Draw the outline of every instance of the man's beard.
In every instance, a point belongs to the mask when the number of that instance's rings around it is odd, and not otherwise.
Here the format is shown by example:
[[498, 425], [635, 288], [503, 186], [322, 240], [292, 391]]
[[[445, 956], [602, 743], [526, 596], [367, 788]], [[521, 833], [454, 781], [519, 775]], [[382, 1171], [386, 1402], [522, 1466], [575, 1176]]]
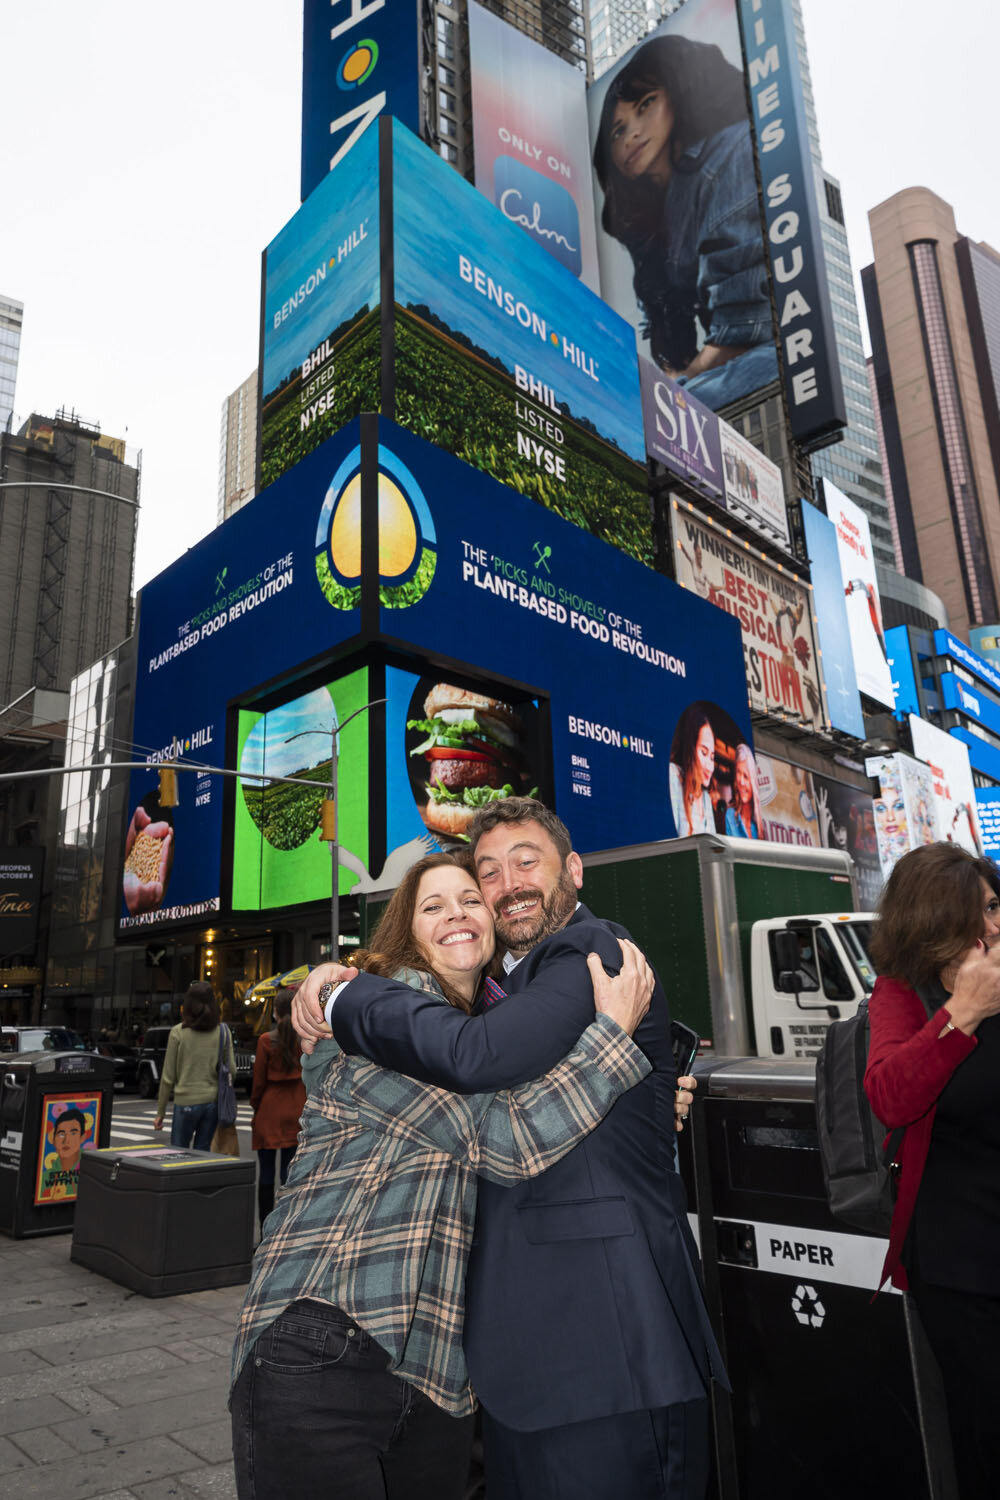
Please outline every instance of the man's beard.
[[[548, 936], [564, 927], [574, 911], [577, 903], [577, 889], [564, 869], [553, 889], [547, 897], [536, 889], [526, 887], [503, 898], [494, 908], [493, 913], [498, 941], [510, 950], [525, 952]], [[525, 916], [507, 919], [500, 909], [522, 899], [533, 899], [541, 896], [540, 909]]]

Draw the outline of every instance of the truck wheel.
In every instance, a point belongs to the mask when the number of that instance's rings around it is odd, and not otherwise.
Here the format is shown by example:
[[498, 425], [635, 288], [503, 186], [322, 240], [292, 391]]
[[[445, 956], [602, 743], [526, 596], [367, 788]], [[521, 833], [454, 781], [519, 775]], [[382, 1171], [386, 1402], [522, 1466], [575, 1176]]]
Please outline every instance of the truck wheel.
[[156, 1082], [153, 1076], [151, 1069], [145, 1068], [139, 1072], [137, 1087], [139, 1096], [145, 1100], [151, 1099], [156, 1091]]

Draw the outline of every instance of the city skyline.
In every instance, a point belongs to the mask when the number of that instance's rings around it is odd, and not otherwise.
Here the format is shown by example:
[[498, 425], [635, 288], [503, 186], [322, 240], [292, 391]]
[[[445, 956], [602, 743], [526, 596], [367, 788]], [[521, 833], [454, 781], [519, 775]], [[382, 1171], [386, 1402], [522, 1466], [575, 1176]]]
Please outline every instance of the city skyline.
[[[260, 253], [298, 206], [301, 57], [300, 0], [222, 0], [205, 10], [183, 0], [173, 8], [171, 29], [120, 0], [95, 0], [85, 14], [42, 0], [28, 12], [5, 16], [5, 39], [20, 64], [11, 72], [0, 108], [8, 139], [31, 137], [33, 169], [8, 198], [9, 232], [0, 255], [0, 287], [25, 305], [16, 405], [18, 418], [68, 405], [143, 451], [143, 500], [135, 582], [141, 586], [216, 524], [219, 406], [257, 361]], [[867, 210], [906, 186], [926, 185], [952, 203], [965, 234], [1000, 247], [1000, 207], [964, 143], [986, 133], [990, 19], [966, 0], [951, 10], [951, 26], [928, 47], [930, 8], [889, 0], [877, 9], [847, 0], [835, 7], [802, 0], [824, 162], [841, 183], [854, 269], [871, 261]], [[964, 124], [943, 131], [929, 102], [947, 89], [961, 92]]]

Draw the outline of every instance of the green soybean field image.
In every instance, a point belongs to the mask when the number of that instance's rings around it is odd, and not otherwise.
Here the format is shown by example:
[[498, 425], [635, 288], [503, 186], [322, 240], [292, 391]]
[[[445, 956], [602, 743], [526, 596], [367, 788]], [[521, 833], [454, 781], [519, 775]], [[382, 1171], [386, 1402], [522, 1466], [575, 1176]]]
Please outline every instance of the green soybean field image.
[[[363, 410], [379, 410], [380, 334], [379, 308], [361, 308], [349, 322], [340, 325], [329, 338], [333, 357], [304, 383], [299, 369], [293, 370], [280, 387], [263, 397], [261, 486], [269, 485]], [[331, 362], [333, 379], [329, 379]]]
[[[464, 340], [426, 310], [397, 306], [395, 310], [396, 388], [395, 420], [421, 437], [448, 450], [577, 525], [650, 566], [653, 560], [653, 540], [645, 470], [589, 428], [563, 412], [544, 412], [561, 431], [563, 442], [558, 445], [531, 429], [518, 413], [533, 404], [500, 362]], [[549, 473], [522, 450], [530, 433], [563, 461], [565, 479]], [[518, 430], [522, 430], [522, 449], [518, 445]]]

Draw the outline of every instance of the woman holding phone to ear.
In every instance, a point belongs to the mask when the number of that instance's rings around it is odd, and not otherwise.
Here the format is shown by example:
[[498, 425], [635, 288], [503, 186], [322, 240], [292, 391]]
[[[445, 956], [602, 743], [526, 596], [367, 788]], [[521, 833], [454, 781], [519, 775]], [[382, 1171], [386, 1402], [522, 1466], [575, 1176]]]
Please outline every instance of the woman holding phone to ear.
[[950, 843], [934, 843], [906, 853], [894, 867], [883, 892], [870, 952], [879, 974], [870, 1005], [871, 1038], [864, 1086], [873, 1109], [890, 1131], [905, 1130], [895, 1153], [899, 1168], [898, 1191], [883, 1276], [912, 1295], [943, 1376], [961, 1500], [983, 1500], [1000, 1495], [1000, 1449], [995, 1430], [1000, 1401], [1000, 1093], [1000, 873], [994, 864]]

